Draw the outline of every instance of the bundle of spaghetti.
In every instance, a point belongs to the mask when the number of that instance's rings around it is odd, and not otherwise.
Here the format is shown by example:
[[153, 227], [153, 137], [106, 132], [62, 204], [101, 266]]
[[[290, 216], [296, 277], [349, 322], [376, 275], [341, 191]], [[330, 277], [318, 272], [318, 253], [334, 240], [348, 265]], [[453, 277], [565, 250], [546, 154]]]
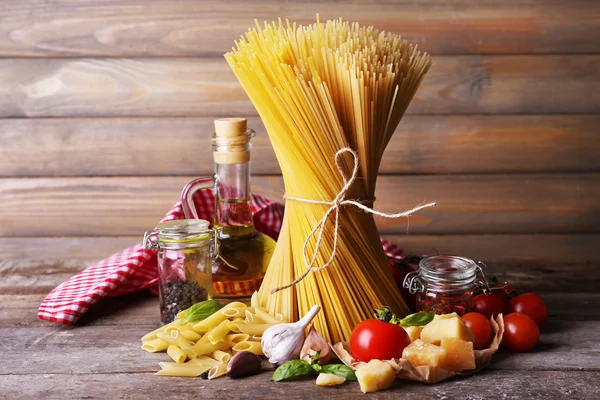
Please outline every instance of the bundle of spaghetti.
[[358, 178], [344, 195], [344, 199], [355, 199], [373, 208], [377, 175], [383, 152], [430, 65], [430, 57], [397, 35], [339, 20], [323, 22], [303, 26], [280, 21], [250, 29], [225, 57], [257, 110], [267, 130], [282, 171], [287, 199], [283, 224], [276, 248], [259, 293], [260, 304], [273, 314], [282, 314], [286, 320], [295, 320], [317, 303], [324, 311], [317, 316], [314, 327], [328, 340], [335, 342], [348, 339], [354, 326], [372, 315], [373, 306], [388, 305], [396, 315], [406, 315], [409, 311], [395, 285], [382, 248], [373, 215], [350, 206], [340, 207], [337, 246], [331, 264], [288, 288], [272, 293], [274, 289], [288, 285], [307, 271], [304, 252], [315, 259], [314, 267], [326, 265], [334, 250], [334, 223], [326, 223], [322, 241], [317, 250], [315, 238], [307, 239], [331, 205], [302, 202], [299, 198], [332, 203], [349, 178], [355, 161], [350, 154], [344, 152], [340, 161], [344, 174], [340, 174], [335, 159], [339, 150], [350, 146], [356, 153], [359, 161]]

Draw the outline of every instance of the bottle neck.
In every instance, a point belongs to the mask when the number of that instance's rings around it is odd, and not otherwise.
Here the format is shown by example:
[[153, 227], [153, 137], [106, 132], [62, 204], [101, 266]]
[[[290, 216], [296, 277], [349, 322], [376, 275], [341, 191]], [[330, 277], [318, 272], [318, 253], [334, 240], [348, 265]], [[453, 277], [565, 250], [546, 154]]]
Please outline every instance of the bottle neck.
[[221, 237], [236, 237], [254, 235], [255, 231], [253, 223], [252, 206], [250, 192], [250, 162], [226, 164], [215, 163], [215, 175], [216, 179], [215, 194], [215, 219], [214, 226], [222, 229]]

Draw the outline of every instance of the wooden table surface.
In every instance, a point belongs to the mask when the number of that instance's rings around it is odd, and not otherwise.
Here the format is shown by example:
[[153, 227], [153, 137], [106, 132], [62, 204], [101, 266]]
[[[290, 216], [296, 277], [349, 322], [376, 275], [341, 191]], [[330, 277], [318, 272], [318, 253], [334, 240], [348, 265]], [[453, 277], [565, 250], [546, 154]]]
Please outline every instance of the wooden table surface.
[[[0, 294], [0, 346], [4, 355], [0, 367], [0, 398], [86, 398], [118, 399], [209, 398], [247, 399], [264, 398], [364, 398], [357, 383], [334, 388], [321, 388], [316, 386], [313, 379], [289, 383], [270, 383], [271, 372], [240, 380], [225, 378], [209, 381], [198, 378], [177, 378], [152, 376], [158, 368], [157, 362], [167, 360], [166, 353], [152, 354], [141, 351], [139, 337], [159, 325], [157, 298], [143, 293], [103, 300], [89, 311], [75, 327], [65, 327], [36, 319], [36, 310], [43, 296], [32, 287], [22, 291], [6, 289], [10, 285], [3, 285]], [[598, 341], [600, 296], [600, 272], [596, 265], [589, 263], [565, 264], [520, 264], [492, 265], [492, 271], [524, 290], [538, 291], [546, 301], [549, 309], [549, 321], [543, 328], [540, 343], [534, 352], [520, 354], [501, 351], [495, 355], [491, 367], [478, 374], [432, 385], [397, 380], [391, 389], [367, 396], [373, 398], [395, 398], [406, 395], [416, 398], [440, 399], [457, 398], [479, 399], [483, 398], [600, 399], [600, 345]], [[10, 268], [0, 268], [0, 280], [10, 283]]]

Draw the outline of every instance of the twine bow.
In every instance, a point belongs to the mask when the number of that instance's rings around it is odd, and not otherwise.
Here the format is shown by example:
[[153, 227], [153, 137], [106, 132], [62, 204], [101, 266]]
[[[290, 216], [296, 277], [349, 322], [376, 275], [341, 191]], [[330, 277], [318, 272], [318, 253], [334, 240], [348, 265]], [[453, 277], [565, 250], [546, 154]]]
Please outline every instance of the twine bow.
[[[304, 261], [307, 267], [306, 271], [289, 284], [274, 289], [269, 293], [274, 293], [286, 289], [295, 285], [301, 281], [311, 272], [318, 272], [329, 267], [334, 260], [337, 250], [339, 222], [339, 216], [340, 210], [343, 206], [352, 205], [368, 213], [386, 218], [396, 218], [407, 217], [422, 209], [435, 206], [435, 202], [424, 204], [403, 212], [390, 214], [381, 212], [369, 207], [358, 201], [345, 198], [348, 191], [357, 178], [359, 166], [359, 162], [357, 153], [349, 147], [340, 149], [336, 154], [335, 159], [336, 165], [344, 181], [344, 185], [340, 191], [332, 201], [315, 200], [292, 197], [286, 195], [283, 199], [312, 204], [321, 204], [330, 206], [322, 218], [307, 236], [303, 246], [303, 253]], [[333, 213], [335, 217], [333, 239], [333, 246], [331, 254], [327, 262], [320, 266], [315, 266], [324, 232], [327, 221]], [[352, 173], [349, 179], [347, 178], [341, 161], [341, 156], [345, 153], [349, 153], [353, 156], [354, 165]], [[317, 234], [317, 238], [314, 252], [309, 262], [307, 252], [308, 243], [315, 234]]]

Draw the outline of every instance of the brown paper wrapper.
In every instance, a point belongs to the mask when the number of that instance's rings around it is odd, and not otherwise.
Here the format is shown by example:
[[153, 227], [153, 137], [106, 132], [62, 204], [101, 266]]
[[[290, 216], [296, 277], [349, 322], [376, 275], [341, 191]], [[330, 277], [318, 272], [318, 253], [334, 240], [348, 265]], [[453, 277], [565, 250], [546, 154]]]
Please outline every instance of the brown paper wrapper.
[[[423, 366], [413, 366], [408, 360], [400, 359], [386, 360], [396, 372], [397, 378], [406, 379], [428, 383], [436, 383], [450, 378], [456, 375], [468, 375], [479, 371], [491, 363], [491, 357], [497, 351], [502, 339], [504, 331], [504, 325], [502, 315], [498, 315], [495, 320], [490, 318], [494, 335], [493, 340], [488, 348], [481, 350], [474, 350], [476, 368], [473, 370], [468, 370], [457, 372], [444, 369], [439, 367]], [[367, 364], [366, 363], [355, 360], [351, 354], [348, 342], [341, 342], [332, 346], [333, 351], [344, 364], [355, 369]]]

